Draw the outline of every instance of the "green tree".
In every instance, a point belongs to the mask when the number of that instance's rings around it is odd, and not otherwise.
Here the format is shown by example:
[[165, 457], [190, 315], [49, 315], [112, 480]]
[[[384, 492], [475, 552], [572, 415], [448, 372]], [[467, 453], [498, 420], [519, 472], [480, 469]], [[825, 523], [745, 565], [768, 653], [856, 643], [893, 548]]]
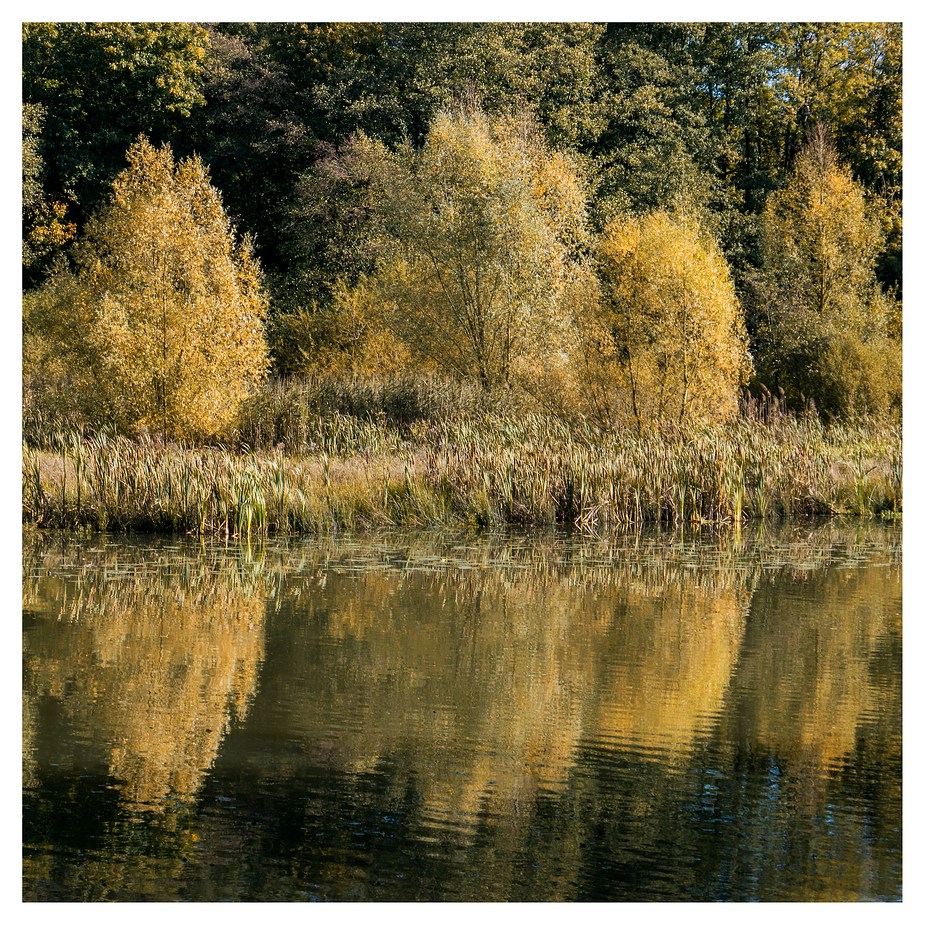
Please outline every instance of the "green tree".
[[[690, 30], [683, 51], [691, 66], [679, 85], [691, 107], [706, 120], [697, 161], [717, 183], [710, 206], [713, 229], [718, 233], [740, 288], [760, 262], [759, 218], [769, 195], [789, 180], [798, 153], [816, 124], [824, 123], [843, 162], [868, 191], [868, 204], [887, 234], [878, 262], [878, 276], [885, 287], [901, 287], [902, 87], [902, 26], [889, 23], [710, 23], [702, 32]], [[665, 138], [678, 131], [668, 126]], [[638, 29], [647, 37], [649, 25]], [[658, 99], [672, 99], [663, 92]]]
[[411, 47], [426, 48], [428, 53], [417, 57], [415, 79], [424, 92], [429, 106], [428, 116], [459, 103], [461, 96], [475, 99], [489, 116], [509, 116], [526, 109], [543, 128], [547, 140], [555, 147], [582, 151], [598, 137], [605, 123], [604, 104], [600, 92], [600, 71], [597, 50], [604, 26], [586, 23], [457, 23], [408, 26]]
[[203, 69], [202, 90], [209, 103], [192, 113], [189, 131], [193, 146], [208, 165], [214, 184], [222, 190], [224, 206], [233, 220], [253, 237], [256, 250], [268, 280], [286, 273], [290, 262], [282, 256], [287, 236], [286, 222], [300, 173], [317, 157], [318, 140], [307, 120], [313, 112], [311, 101], [267, 51], [255, 26], [209, 25], [208, 30], [208, 52]]
[[207, 49], [206, 32], [199, 26], [181, 23], [70, 23], [23, 23], [23, 101], [45, 107], [44, 139], [45, 187], [52, 201], [70, 202], [80, 223], [103, 203], [113, 179], [124, 163], [125, 151], [141, 132], [156, 142], [170, 141], [175, 149], [180, 146], [183, 129], [193, 111], [205, 102], [200, 85]]
[[306, 365], [316, 365], [323, 354], [348, 352], [357, 332], [365, 329], [374, 319], [365, 317], [359, 292], [346, 295], [363, 277], [372, 273], [385, 245], [382, 222], [377, 217], [375, 184], [383, 166], [371, 151], [376, 145], [364, 136], [336, 148], [327, 146], [324, 153], [295, 187], [294, 204], [284, 227], [286, 234], [284, 249], [289, 262], [287, 268], [271, 278], [275, 303], [271, 326], [271, 340], [276, 368], [286, 375]]
[[142, 138], [128, 152], [129, 166], [114, 180], [112, 201], [90, 220], [73, 253], [73, 267], [62, 264], [29, 303], [28, 329], [42, 339], [48, 352], [64, 365], [69, 388], [88, 418], [131, 432], [148, 430], [179, 438], [219, 434], [229, 425], [241, 400], [264, 373], [267, 364], [264, 331], [265, 302], [260, 290], [260, 274], [247, 239], [237, 244], [219, 197], [198, 157], [175, 162], [169, 147], [155, 148]]
[[40, 273], [45, 261], [72, 238], [76, 229], [74, 223], [67, 220], [67, 207], [65, 203], [47, 201], [43, 185], [43, 161], [41, 153], [41, 138], [45, 112], [41, 105], [25, 103], [22, 110], [22, 259], [25, 281], [29, 281]]
[[[22, 112], [22, 201], [23, 223], [25, 227], [26, 214], [35, 209], [43, 197], [41, 182], [42, 162], [39, 146], [39, 142], [44, 112], [43, 107], [33, 104], [24, 104]], [[24, 229], [24, 248], [26, 234]]]
[[868, 200], [884, 230], [885, 241], [877, 262], [878, 279], [885, 288], [895, 288], [901, 297], [902, 277], [902, 24], [898, 23], [868, 24], [859, 41], [858, 64], [852, 69], [856, 76], [852, 89], [851, 102], [840, 125], [840, 149], [857, 177], [869, 192]]
[[525, 108], [548, 130], [549, 140], [558, 145], [575, 145], [597, 135], [600, 105], [593, 88], [597, 73], [596, 44], [603, 27], [582, 23], [282, 23], [257, 26], [259, 41], [309, 107], [305, 112], [306, 123], [316, 138], [335, 145], [358, 131], [395, 145], [405, 137], [420, 144], [437, 112], [474, 99], [491, 116], [509, 115]]
[[595, 165], [597, 211], [604, 221], [624, 211], [670, 208], [680, 203], [706, 205], [713, 196], [714, 178], [709, 168], [709, 141], [704, 113], [696, 90], [699, 78], [693, 54], [702, 33], [702, 25], [669, 23], [652, 24], [610, 23], [600, 43], [602, 82], [600, 89], [608, 117], [592, 149]]
[[381, 230], [383, 251], [371, 276], [362, 282], [372, 304], [382, 305], [385, 322], [419, 360], [433, 362], [446, 371], [476, 381], [488, 391], [508, 382], [542, 356], [554, 357], [570, 335], [560, 301], [571, 273], [577, 269], [585, 239], [585, 203], [583, 187], [565, 156], [549, 150], [528, 122], [491, 121], [480, 110], [438, 113], [419, 152], [406, 145], [393, 154], [380, 144], [360, 138], [364, 163], [378, 166], [370, 172], [370, 202]]
[[764, 288], [762, 294], [763, 313], [757, 340], [760, 377], [768, 384], [781, 388], [794, 399], [802, 394], [825, 412], [881, 411], [898, 402], [901, 393], [900, 322], [898, 304], [883, 294], [876, 278], [875, 265], [881, 245], [881, 228], [867, 208], [864, 191], [837, 159], [833, 148], [822, 129], [816, 131], [799, 155], [791, 182], [769, 198], [764, 218]]
[[725, 261], [716, 243], [689, 217], [657, 211], [640, 218], [626, 217], [615, 219], [606, 228], [598, 247], [598, 272], [601, 290], [599, 305], [584, 325], [586, 374], [590, 402], [599, 415], [612, 422], [629, 418], [641, 429], [651, 424], [681, 424], [689, 420], [718, 420], [736, 410], [739, 390], [746, 382], [750, 369], [743, 315]]

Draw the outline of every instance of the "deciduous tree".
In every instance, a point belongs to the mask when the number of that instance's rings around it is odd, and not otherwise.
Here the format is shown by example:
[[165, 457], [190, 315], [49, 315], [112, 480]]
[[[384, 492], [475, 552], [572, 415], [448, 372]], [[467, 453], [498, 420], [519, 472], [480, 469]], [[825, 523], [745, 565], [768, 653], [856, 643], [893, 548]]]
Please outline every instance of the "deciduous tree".
[[[603, 102], [595, 91], [597, 76], [596, 44], [603, 27], [591, 24], [455, 23], [407, 23], [403, 24], [277, 24], [259, 27], [269, 55], [292, 86], [287, 99], [319, 146], [301, 160], [304, 175], [289, 193], [262, 205], [254, 227], [280, 323], [279, 330], [292, 329], [286, 314], [329, 309], [334, 290], [343, 282], [352, 283], [372, 266], [371, 211], [363, 206], [365, 181], [352, 170], [353, 151], [348, 139], [359, 131], [394, 148], [406, 140], [421, 147], [436, 113], [466, 104], [482, 109], [491, 119], [507, 119], [529, 111], [553, 147], [586, 148], [601, 132]], [[283, 151], [277, 157], [261, 158], [259, 169], [272, 178], [287, 160]], [[280, 368], [289, 367], [293, 344], [277, 341]], [[281, 119], [260, 134], [263, 147], [279, 136]], [[239, 175], [250, 175], [251, 152], [233, 161]], [[272, 226], [281, 204], [290, 211], [290, 219]], [[267, 260], [274, 239], [282, 258], [277, 265]], [[240, 136], [244, 114], [235, 113], [235, 137]]]
[[200, 85], [207, 52], [206, 32], [200, 27], [189, 23], [128, 23], [35, 22], [23, 24], [23, 100], [45, 107], [44, 143], [45, 185], [49, 199], [65, 202], [70, 196], [79, 224], [103, 203], [115, 175], [122, 169], [126, 149], [141, 132], [156, 142], [170, 141], [176, 150], [181, 140], [182, 130], [194, 110], [206, 102]]
[[611, 23], [600, 42], [602, 82], [599, 91], [605, 101], [608, 118], [592, 150], [596, 164], [597, 209], [605, 219], [624, 211], [670, 208], [680, 201], [704, 204], [712, 192], [713, 178], [707, 170], [709, 139], [696, 88], [698, 79], [692, 54], [703, 32], [703, 26], [674, 23], [651, 24]]
[[421, 150], [405, 146], [393, 154], [380, 144], [361, 138], [364, 163], [378, 167], [370, 172], [370, 202], [381, 230], [383, 253], [372, 274], [361, 283], [383, 309], [385, 322], [420, 360], [431, 361], [448, 372], [478, 381], [487, 391], [510, 381], [517, 372], [528, 373], [530, 364], [564, 349], [571, 330], [559, 302], [570, 273], [577, 268], [585, 241], [584, 189], [566, 157], [548, 149], [529, 122], [491, 121], [482, 112], [471, 109], [440, 113], [434, 120]]
[[795, 401], [801, 394], [828, 412], [883, 410], [897, 401], [901, 388], [898, 305], [881, 291], [874, 271], [881, 243], [881, 228], [867, 208], [864, 190], [839, 162], [823, 130], [816, 130], [798, 158], [791, 182], [769, 198], [764, 218], [764, 268], [763, 315], [758, 330], [759, 374], [769, 385], [782, 387]]
[[599, 306], [585, 324], [589, 396], [599, 414], [612, 421], [629, 418], [640, 429], [651, 424], [680, 424], [689, 420], [717, 420], [735, 411], [739, 388], [746, 382], [750, 367], [743, 317], [724, 258], [718, 248], [691, 217], [657, 211], [642, 217], [621, 217], [608, 224], [597, 249], [601, 293]]
[[175, 162], [169, 147], [155, 148], [142, 138], [128, 152], [129, 166], [114, 180], [112, 201], [90, 221], [73, 254], [73, 266], [61, 265], [32, 302], [27, 322], [64, 364], [73, 390], [89, 418], [129, 431], [151, 430], [173, 438], [215, 434], [226, 428], [249, 389], [263, 374], [267, 363], [264, 330], [265, 302], [261, 293], [259, 269], [246, 239], [237, 243], [218, 194], [198, 158]]

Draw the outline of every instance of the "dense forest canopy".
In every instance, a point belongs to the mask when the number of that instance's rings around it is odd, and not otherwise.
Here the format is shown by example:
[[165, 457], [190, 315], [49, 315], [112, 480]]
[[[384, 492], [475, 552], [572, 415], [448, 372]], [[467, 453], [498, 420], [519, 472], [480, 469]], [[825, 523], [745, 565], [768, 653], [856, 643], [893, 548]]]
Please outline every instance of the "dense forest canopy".
[[[695, 286], [721, 288], [727, 328], [748, 339], [749, 356], [729, 368], [730, 383], [753, 369], [753, 386], [805, 397], [832, 414], [899, 407], [902, 276], [902, 27], [894, 23], [440, 23], [26, 23], [23, 27], [23, 289], [33, 292], [75, 271], [74, 248], [109, 202], [138, 137], [180, 159], [196, 158], [230, 221], [228, 248], [247, 235], [263, 273], [271, 361], [278, 373], [300, 372], [340, 351], [378, 352], [353, 341], [394, 335], [412, 359], [420, 353], [492, 385], [509, 379], [533, 326], [560, 323], [569, 303], [573, 325], [606, 316], [606, 306], [590, 315], [573, 304], [601, 295], [591, 275], [628, 280], [631, 268], [601, 261], [603, 235], [626, 228], [683, 228], [715, 273]], [[490, 359], [478, 355], [478, 331], [438, 345], [423, 324], [433, 303], [455, 311], [424, 246], [437, 241], [448, 261], [481, 261], [499, 293], [497, 302], [471, 296], [470, 304], [498, 321], [515, 346]], [[448, 175], [440, 146], [468, 157], [465, 178]], [[356, 317], [378, 286], [376, 318]], [[382, 302], [390, 299], [396, 327], [384, 333]], [[476, 237], [451, 254], [467, 221]], [[570, 220], [582, 232], [565, 242], [560, 230]], [[623, 342], [610, 345], [619, 367], [629, 348]], [[463, 290], [474, 267], [455, 267]], [[27, 336], [40, 330], [25, 312]], [[861, 388], [844, 384], [860, 369]], [[414, 203], [427, 214], [407, 214]]]

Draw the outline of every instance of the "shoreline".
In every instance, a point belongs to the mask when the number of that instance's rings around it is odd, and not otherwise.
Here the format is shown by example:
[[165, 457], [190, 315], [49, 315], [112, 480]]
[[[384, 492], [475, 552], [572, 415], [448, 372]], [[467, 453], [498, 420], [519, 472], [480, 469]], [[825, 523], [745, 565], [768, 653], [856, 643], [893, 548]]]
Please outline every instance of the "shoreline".
[[692, 427], [640, 435], [583, 433], [547, 415], [530, 414], [418, 424], [409, 435], [385, 424], [343, 417], [325, 421], [328, 447], [288, 455], [280, 446], [253, 451], [161, 444], [153, 440], [58, 432], [41, 447], [23, 443], [23, 523], [43, 527], [72, 527], [109, 532], [241, 536], [317, 534], [338, 531], [439, 527], [489, 529], [512, 527], [567, 527], [593, 531], [660, 524], [730, 526], [756, 520], [784, 521], [844, 515], [885, 518], [902, 517], [902, 444], [900, 424], [823, 425], [816, 419], [782, 418], [769, 424], [741, 417], [719, 427]]

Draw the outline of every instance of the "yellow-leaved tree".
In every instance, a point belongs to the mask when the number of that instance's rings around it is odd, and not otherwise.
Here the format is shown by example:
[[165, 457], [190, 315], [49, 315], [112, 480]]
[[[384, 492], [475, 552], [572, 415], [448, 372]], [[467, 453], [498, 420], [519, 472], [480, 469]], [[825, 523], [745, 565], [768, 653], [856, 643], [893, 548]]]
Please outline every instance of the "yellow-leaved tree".
[[615, 219], [606, 227], [598, 246], [599, 297], [589, 300], [582, 326], [585, 338], [583, 359], [589, 408], [607, 424], [631, 419], [639, 429], [652, 424], [682, 424], [690, 420], [716, 421], [736, 410], [739, 389], [747, 380], [751, 367], [743, 314], [724, 258], [718, 247], [692, 217], [658, 210], [642, 217], [627, 216]]
[[216, 189], [210, 183], [206, 169], [197, 157], [175, 162], [169, 146], [156, 148], [142, 138], [128, 150], [128, 167], [114, 181], [111, 202], [89, 221], [69, 264], [61, 263], [46, 283], [26, 304], [26, 336], [38, 338], [42, 348], [26, 351], [28, 356], [52, 358], [62, 369], [70, 396], [86, 419], [131, 433], [147, 431], [177, 439], [221, 434], [230, 424], [242, 399], [266, 373], [267, 355], [264, 328], [266, 309], [259, 268], [248, 240], [237, 241]]
[[764, 274], [759, 294], [762, 311], [757, 336], [759, 376], [771, 387], [780, 387], [795, 401], [802, 395], [827, 413], [876, 412], [898, 406], [901, 399], [901, 321], [899, 304], [878, 285], [875, 270], [883, 233], [866, 205], [864, 190], [839, 163], [823, 129], [817, 127], [797, 159], [795, 172], [787, 184], [769, 197], [764, 216], [763, 252]]
[[478, 382], [487, 391], [517, 379], [527, 383], [538, 368], [563, 360], [573, 330], [561, 301], [572, 276], [581, 269], [581, 248], [586, 244], [585, 197], [581, 182], [566, 156], [550, 150], [528, 122], [492, 120], [475, 108], [465, 108], [437, 114], [419, 151], [405, 145], [394, 152], [362, 136], [356, 140], [354, 162], [363, 165], [380, 255], [375, 270], [352, 292], [343, 294], [354, 308], [360, 301], [379, 313], [385, 328], [400, 340], [416, 361], [433, 364], [447, 373]]

